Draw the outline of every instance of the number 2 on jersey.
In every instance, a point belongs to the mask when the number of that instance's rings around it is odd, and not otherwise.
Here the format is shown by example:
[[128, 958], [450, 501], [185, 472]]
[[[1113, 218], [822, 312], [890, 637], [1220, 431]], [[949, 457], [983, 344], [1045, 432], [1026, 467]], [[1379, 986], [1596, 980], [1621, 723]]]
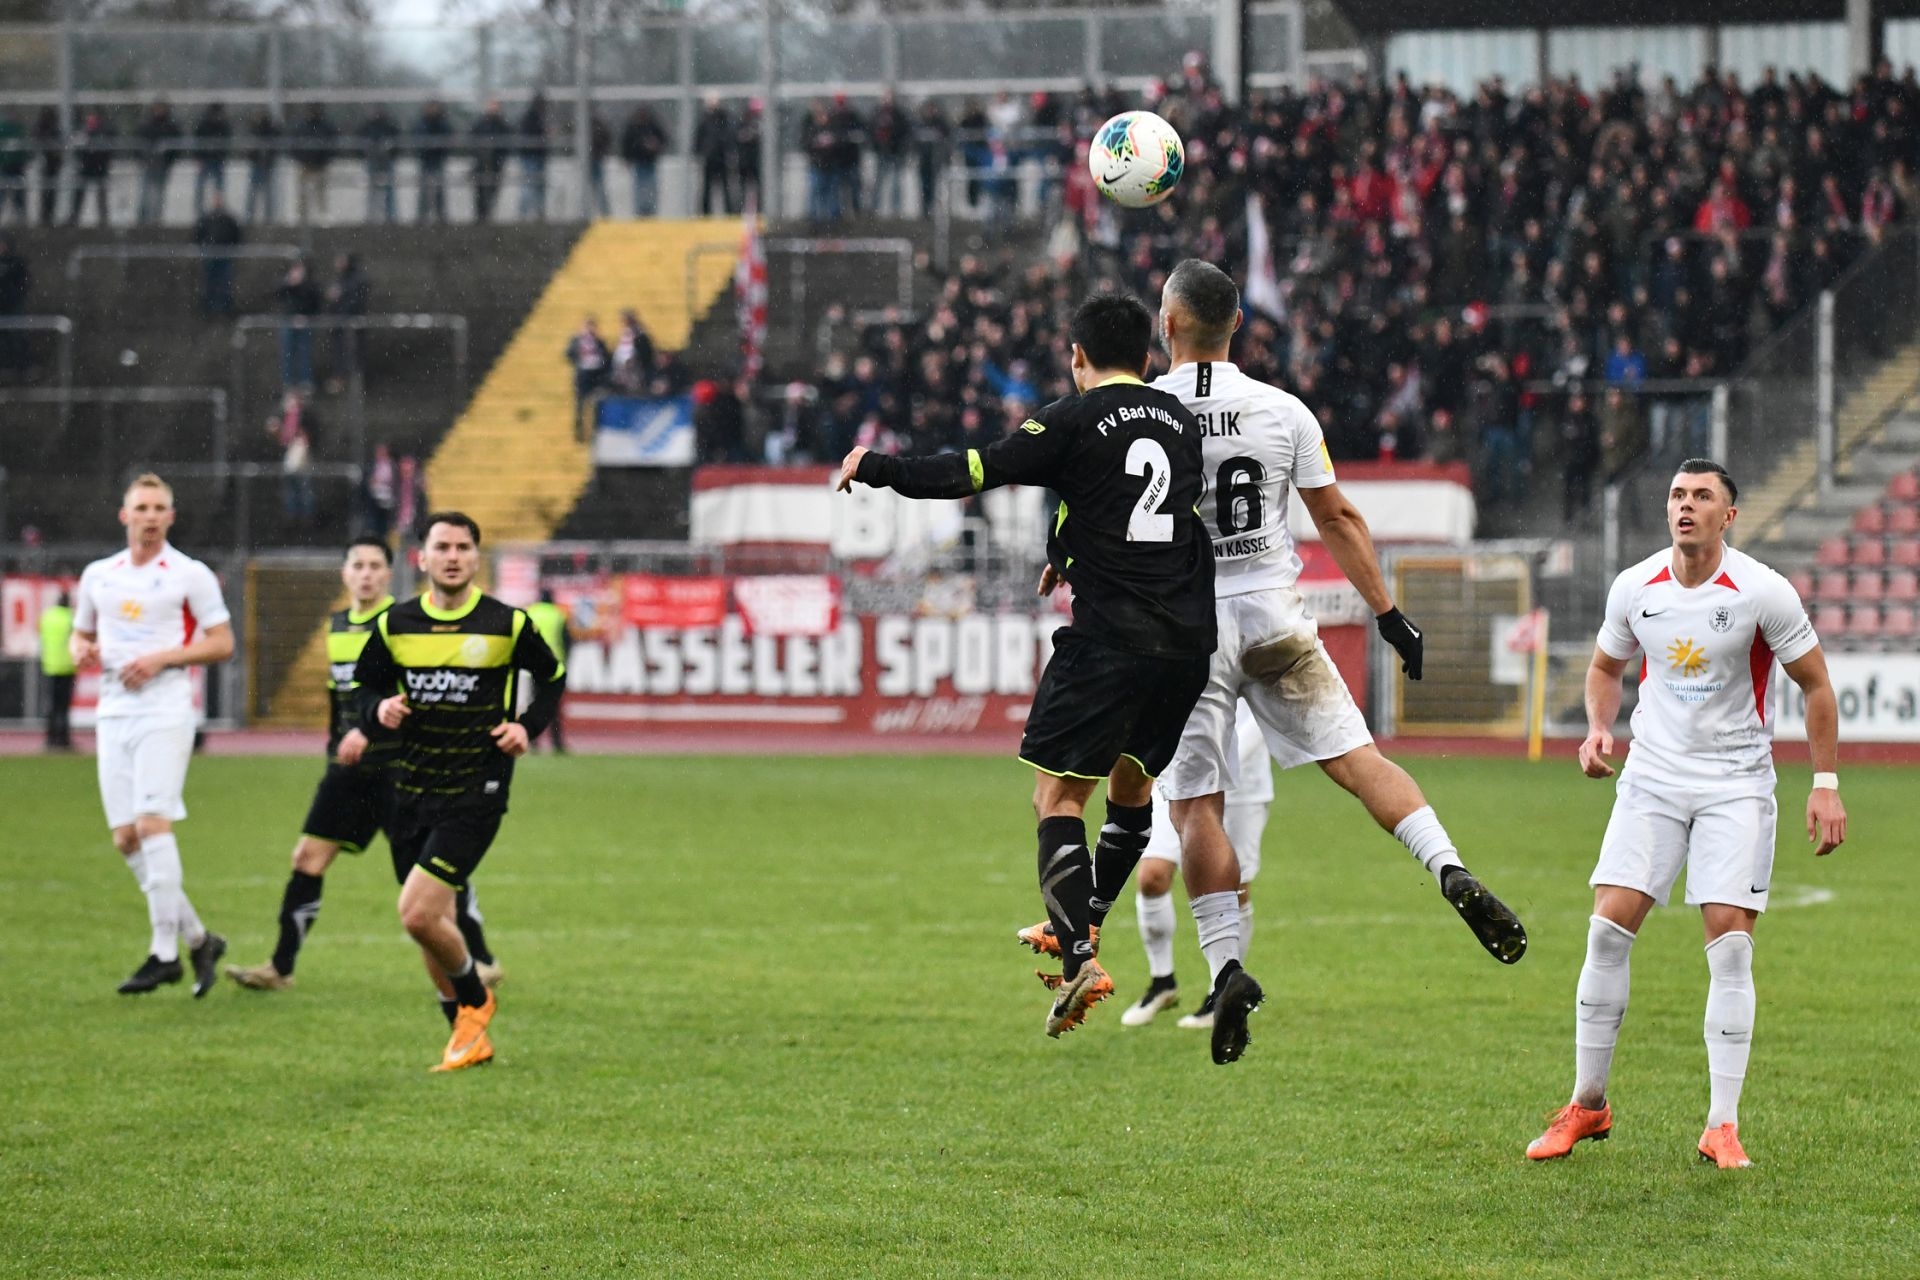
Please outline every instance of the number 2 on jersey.
[[1170, 492], [1171, 464], [1165, 449], [1154, 439], [1145, 436], [1134, 439], [1128, 451], [1125, 464], [1128, 475], [1145, 475], [1143, 492], [1135, 505], [1128, 522], [1127, 540], [1137, 542], [1172, 542], [1174, 522], [1172, 515], [1159, 509]]

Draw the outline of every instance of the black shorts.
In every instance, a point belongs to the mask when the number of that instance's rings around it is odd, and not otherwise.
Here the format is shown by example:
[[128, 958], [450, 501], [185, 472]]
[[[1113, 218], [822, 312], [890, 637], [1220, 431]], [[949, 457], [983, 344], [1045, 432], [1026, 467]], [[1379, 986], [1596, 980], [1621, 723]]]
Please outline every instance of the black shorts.
[[491, 846], [504, 816], [503, 809], [463, 809], [423, 817], [399, 816], [388, 831], [396, 879], [403, 885], [414, 866], [456, 889], [463, 889]]
[[1209, 679], [1209, 655], [1173, 657], [1141, 655], [1116, 648], [1068, 627], [1055, 632], [1055, 650], [1042, 676], [1027, 722], [1019, 757], [1023, 762], [1052, 775], [1104, 779], [1123, 756], [1133, 759], [1150, 778], [1158, 775], [1171, 763], [1191, 711]]
[[301, 829], [303, 835], [335, 843], [348, 853], [361, 853], [368, 847], [377, 833], [388, 826], [391, 801], [390, 773], [385, 768], [367, 769], [329, 765], [318, 786]]

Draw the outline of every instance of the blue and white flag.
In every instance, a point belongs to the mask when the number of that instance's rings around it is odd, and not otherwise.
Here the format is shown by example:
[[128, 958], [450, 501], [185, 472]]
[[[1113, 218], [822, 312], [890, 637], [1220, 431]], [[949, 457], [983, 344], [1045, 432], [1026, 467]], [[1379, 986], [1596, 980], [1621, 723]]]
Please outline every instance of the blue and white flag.
[[597, 402], [593, 460], [597, 466], [684, 467], [695, 464], [696, 450], [692, 395], [686, 394], [666, 398], [608, 397]]

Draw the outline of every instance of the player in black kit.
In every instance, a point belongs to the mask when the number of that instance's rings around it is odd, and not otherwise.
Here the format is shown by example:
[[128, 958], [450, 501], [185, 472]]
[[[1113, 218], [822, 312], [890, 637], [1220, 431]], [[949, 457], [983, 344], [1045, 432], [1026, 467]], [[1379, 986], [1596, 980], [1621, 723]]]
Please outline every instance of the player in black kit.
[[[381, 614], [390, 607], [391, 552], [383, 540], [364, 536], [349, 543], [341, 572], [349, 604], [329, 616], [325, 639], [331, 712], [326, 753], [328, 767], [317, 787], [292, 856], [293, 869], [282, 895], [276, 946], [270, 960], [255, 966], [229, 966], [225, 973], [240, 986], [259, 991], [285, 990], [293, 985], [296, 959], [320, 911], [324, 876], [340, 852], [360, 854], [387, 825], [391, 794], [389, 768], [397, 742], [391, 739], [373, 741], [360, 729], [354, 667]], [[486, 986], [497, 986], [502, 973], [486, 943], [483, 925], [469, 888], [457, 901], [457, 920]], [[450, 1023], [456, 1013], [452, 999], [442, 1000], [442, 1009]], [[396, 873], [403, 881], [409, 866], [396, 865]]]
[[[1062, 955], [1062, 976], [1041, 975], [1056, 990], [1045, 1028], [1054, 1037], [1082, 1023], [1090, 1006], [1113, 992], [1112, 982], [1096, 960], [1097, 925], [1138, 862], [1150, 832], [1152, 779], [1170, 762], [1207, 674], [1215, 640], [1212, 543], [1195, 510], [1202, 493], [1201, 439], [1197, 423], [1177, 399], [1143, 384], [1154, 326], [1150, 312], [1133, 297], [1096, 293], [1079, 306], [1071, 323], [1073, 379], [1080, 393], [1057, 400], [987, 449], [914, 458], [889, 457], [856, 447], [841, 464], [840, 489], [856, 480], [916, 498], [959, 498], [1007, 484], [1045, 485], [1062, 496], [1039, 589], [1044, 596], [1063, 580], [1074, 592], [1073, 622], [1058, 631], [1027, 722], [1019, 758], [1036, 770], [1040, 889]], [[1088, 851], [1084, 815], [1096, 783], [1108, 780], [1106, 819], [1097, 848]]]

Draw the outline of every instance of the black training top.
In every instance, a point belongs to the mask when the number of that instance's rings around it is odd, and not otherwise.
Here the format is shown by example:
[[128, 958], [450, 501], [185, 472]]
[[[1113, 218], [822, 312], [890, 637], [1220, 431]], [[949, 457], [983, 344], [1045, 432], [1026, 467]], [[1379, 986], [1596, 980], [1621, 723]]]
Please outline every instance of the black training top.
[[[356, 665], [379, 616], [394, 603], [392, 596], [384, 596], [363, 613], [357, 612], [350, 606], [329, 615], [326, 645], [331, 713], [327, 751], [329, 761], [336, 755], [342, 738], [350, 731], [361, 726], [358, 693], [354, 678]], [[390, 737], [370, 741], [358, 767], [368, 769], [385, 768], [398, 748], [398, 739]]]
[[[463, 606], [447, 612], [434, 608], [425, 596], [396, 604], [378, 618], [355, 669], [362, 728], [374, 739], [399, 737], [392, 779], [398, 805], [413, 815], [469, 808], [505, 809], [514, 760], [500, 750], [490, 731], [514, 717], [518, 671], [527, 670], [536, 680], [534, 700], [520, 720], [532, 740], [544, 730], [558, 711], [566, 669], [522, 611], [475, 589]], [[395, 693], [404, 693], [411, 712], [396, 735], [377, 722], [378, 703]]]
[[1007, 484], [1044, 484], [1063, 499], [1048, 546], [1049, 562], [1074, 588], [1075, 628], [1114, 646], [1143, 654], [1175, 656], [1212, 653], [1216, 643], [1212, 542], [1195, 509], [1204, 489], [1200, 426], [1176, 397], [1122, 375], [1049, 405], [988, 449], [913, 458], [866, 454], [855, 478], [917, 498], [958, 498]]

